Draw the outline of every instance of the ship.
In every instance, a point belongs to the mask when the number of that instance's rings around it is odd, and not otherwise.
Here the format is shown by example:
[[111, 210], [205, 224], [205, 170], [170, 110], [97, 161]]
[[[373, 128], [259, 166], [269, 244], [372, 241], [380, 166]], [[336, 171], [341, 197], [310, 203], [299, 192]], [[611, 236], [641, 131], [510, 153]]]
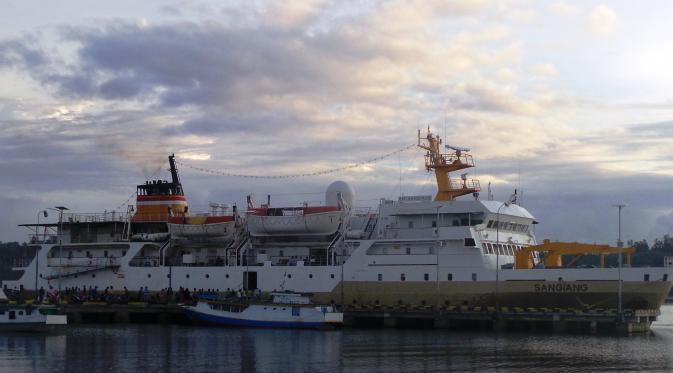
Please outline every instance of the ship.
[[[503, 202], [481, 197], [480, 182], [463, 174], [452, 176], [476, 166], [470, 149], [449, 145], [428, 129], [423, 135], [419, 129], [417, 146], [424, 151], [425, 170], [435, 174], [437, 189], [436, 195], [401, 196], [396, 200], [381, 198], [376, 208], [358, 208], [354, 188], [340, 180], [327, 186], [324, 203], [293, 206], [274, 206], [270, 196], [260, 205], [249, 197], [245, 208], [215, 206], [205, 213], [190, 212], [173, 155], [169, 157], [171, 180], [152, 180], [137, 186], [136, 203], [124, 212], [107, 212], [103, 214], [79, 214], [60, 209], [58, 223], [24, 224], [34, 232], [31, 246], [38, 247], [33, 258], [13, 269], [21, 272], [20, 279], [1, 283], [7, 289], [102, 288], [157, 291], [168, 288], [207, 289], [215, 291], [260, 291], [266, 293], [282, 291], [311, 294], [311, 302], [341, 307], [414, 306], [436, 309], [451, 306], [484, 307], [490, 309], [541, 307], [561, 309], [639, 309], [658, 310], [672, 287], [673, 268], [669, 266], [638, 268], [629, 266], [633, 248], [566, 242], [538, 242], [535, 235], [536, 218], [518, 202], [516, 193]], [[602, 266], [595, 268], [573, 266], [578, 256], [599, 255]], [[610, 269], [603, 264], [607, 255], [626, 257], [624, 265]]]

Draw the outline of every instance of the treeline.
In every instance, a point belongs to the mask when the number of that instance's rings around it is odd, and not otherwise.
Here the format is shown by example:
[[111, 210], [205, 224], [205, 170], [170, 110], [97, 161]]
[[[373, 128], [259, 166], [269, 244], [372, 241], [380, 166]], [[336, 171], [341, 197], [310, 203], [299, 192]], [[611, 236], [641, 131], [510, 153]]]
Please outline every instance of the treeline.
[[35, 246], [30, 246], [26, 243], [10, 242], [4, 242], [0, 241], [0, 280], [15, 280], [19, 278], [22, 272], [18, 271], [12, 271], [12, 268], [17, 264], [22, 264], [31, 260], [35, 254]]
[[[631, 240], [626, 243], [626, 247], [632, 247], [636, 249], [635, 253], [632, 257], [632, 266], [637, 267], [660, 267], [664, 265], [664, 257], [668, 256], [673, 257], [673, 236], [665, 235], [661, 238], [655, 239], [651, 245], [645, 239], [638, 241]], [[600, 259], [598, 255], [587, 255], [576, 261], [574, 267], [600, 267]], [[605, 267], [618, 267], [618, 255], [608, 255], [605, 259]], [[574, 259], [569, 255], [563, 258], [565, 264]], [[626, 266], [626, 255], [623, 256], [623, 265]]]

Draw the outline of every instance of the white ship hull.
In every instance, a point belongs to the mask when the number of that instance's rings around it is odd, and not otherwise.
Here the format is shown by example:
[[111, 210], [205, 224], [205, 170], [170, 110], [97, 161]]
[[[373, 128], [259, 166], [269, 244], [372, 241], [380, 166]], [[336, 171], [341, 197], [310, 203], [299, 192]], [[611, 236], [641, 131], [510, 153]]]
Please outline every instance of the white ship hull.
[[[131, 266], [131, 258], [143, 248], [143, 243], [131, 243], [126, 256], [118, 259], [115, 266], [78, 267], [62, 270], [62, 278], [58, 278], [59, 268], [48, 265], [50, 259], [45, 257], [52, 245], [38, 251], [40, 271], [36, 288], [62, 287], [111, 287], [116, 290], [127, 288], [131, 291], [146, 287], [153, 291], [169, 288], [232, 290], [244, 288], [245, 277], [254, 275], [255, 287], [265, 292], [284, 290], [314, 294], [314, 302], [353, 305], [407, 305], [430, 306], [465, 305], [493, 306], [497, 297], [502, 306], [519, 307], [541, 307], [616, 308], [618, 279], [623, 281], [623, 303], [626, 308], [659, 308], [671, 287], [673, 268], [622, 268], [620, 276], [618, 268], [530, 269], [500, 269], [496, 283], [496, 270], [487, 263], [495, 259], [489, 256], [475, 255], [479, 248], [448, 249], [425, 255], [368, 255], [373, 245], [386, 240], [353, 241], [359, 245], [342, 265], [316, 266], [263, 265], [259, 266]], [[35, 289], [35, 261], [29, 266], [21, 269], [25, 271], [20, 280], [3, 282], [9, 289], [16, 288]], [[389, 244], [400, 243], [395, 240], [388, 240]]]

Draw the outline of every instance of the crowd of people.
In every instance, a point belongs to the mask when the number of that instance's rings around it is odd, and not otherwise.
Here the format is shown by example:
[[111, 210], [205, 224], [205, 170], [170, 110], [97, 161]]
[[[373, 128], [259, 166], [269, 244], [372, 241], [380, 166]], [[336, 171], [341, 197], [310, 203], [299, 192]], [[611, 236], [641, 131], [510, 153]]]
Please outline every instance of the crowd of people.
[[127, 304], [131, 302], [140, 302], [152, 304], [167, 304], [172, 303], [193, 304], [199, 299], [210, 300], [240, 298], [261, 298], [262, 294], [259, 290], [252, 291], [238, 290], [228, 288], [223, 291], [219, 289], [190, 289], [181, 287], [175, 291], [171, 288], [165, 288], [158, 291], [150, 291], [147, 286], [141, 287], [136, 291], [130, 291], [125, 287], [117, 291], [111, 286], [101, 290], [97, 286], [81, 287], [66, 287], [60, 291], [52, 286], [47, 289], [42, 287], [36, 292], [29, 292], [23, 289], [3, 289], [9, 299], [21, 304], [30, 299], [39, 304], [58, 304], [64, 302], [71, 304], [81, 304], [87, 302], [100, 302], [108, 304]]

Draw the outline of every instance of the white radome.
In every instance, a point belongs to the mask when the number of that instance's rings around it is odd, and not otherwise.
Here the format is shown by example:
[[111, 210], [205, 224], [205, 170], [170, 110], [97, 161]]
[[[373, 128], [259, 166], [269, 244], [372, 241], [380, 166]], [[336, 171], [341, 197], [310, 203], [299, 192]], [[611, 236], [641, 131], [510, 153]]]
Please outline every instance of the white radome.
[[355, 199], [355, 192], [353, 188], [347, 183], [343, 181], [335, 181], [330, 184], [327, 189], [325, 195], [325, 205], [330, 206], [334, 206], [338, 205], [338, 193], [341, 193], [343, 199], [348, 206], [352, 206]]

